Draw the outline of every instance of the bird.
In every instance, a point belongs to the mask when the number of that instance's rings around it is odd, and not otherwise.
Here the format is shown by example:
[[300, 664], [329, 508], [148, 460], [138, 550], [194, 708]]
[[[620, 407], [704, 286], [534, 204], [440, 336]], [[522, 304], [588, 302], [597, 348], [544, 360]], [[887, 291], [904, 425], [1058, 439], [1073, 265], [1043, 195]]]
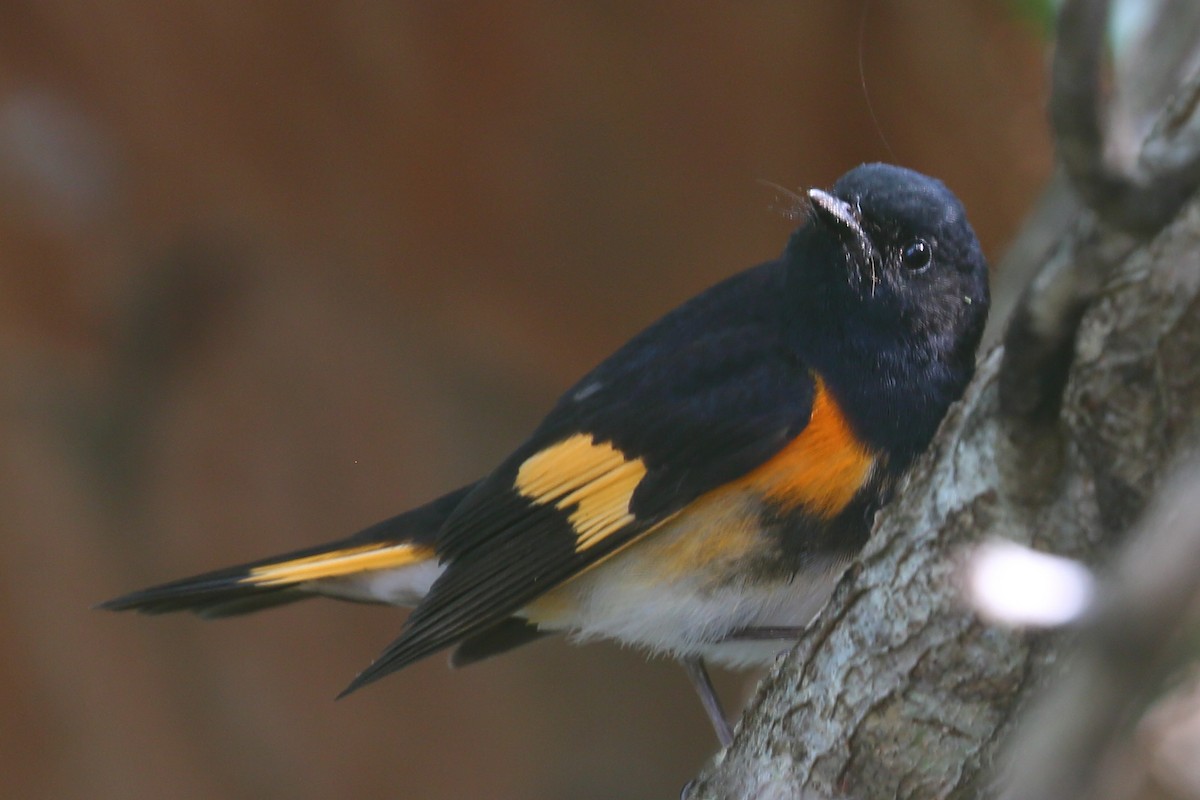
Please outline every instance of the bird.
[[908, 469], [931, 442], [944, 416], [970, 382], [989, 306], [988, 265], [962, 203], [941, 181], [905, 167], [870, 162], [849, 170], [829, 188], [793, 193], [797, 223], [779, 257], [732, 275], [665, 314], [569, 387], [537, 427], [489, 475], [347, 538], [142, 589], [102, 603], [101, 608], [152, 613], [191, 611], [209, 619], [240, 614], [316, 596], [412, 608], [397, 637], [338, 697], [445, 649], [454, 667], [474, 663], [551, 634], [564, 634], [578, 643], [604, 638], [682, 663], [724, 748], [734, 732], [709, 679], [708, 664], [737, 669], [769, 664], [801, 635], [868, 539], [876, 513], [896, 494]]

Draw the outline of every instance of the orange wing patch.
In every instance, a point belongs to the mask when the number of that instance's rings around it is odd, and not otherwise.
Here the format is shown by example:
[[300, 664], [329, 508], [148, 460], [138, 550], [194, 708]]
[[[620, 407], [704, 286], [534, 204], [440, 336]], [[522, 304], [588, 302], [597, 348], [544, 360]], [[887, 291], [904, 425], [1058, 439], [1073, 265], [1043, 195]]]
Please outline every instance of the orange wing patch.
[[568, 518], [576, 536], [576, 552], [580, 552], [596, 544], [634, 520], [630, 507], [633, 494], [647, 471], [642, 459], [630, 458], [607, 442], [596, 443], [591, 434], [577, 434], [531, 456], [519, 467], [515, 487], [521, 495], [540, 505], [553, 504], [560, 509], [576, 506]]
[[343, 576], [355, 573], [401, 567], [427, 560], [434, 556], [434, 548], [409, 543], [401, 544], [374, 543], [262, 566], [254, 568], [239, 582], [260, 586], [271, 586], [293, 584], [308, 581]]
[[852, 431], [842, 412], [818, 375], [816, 379], [816, 389], [809, 423], [804, 430], [774, 457], [750, 473], [740, 481], [762, 492], [766, 497], [791, 505], [802, 505], [813, 514], [825, 518], [833, 517], [847, 505], [865, 482], [876, 462], [876, 457], [861, 444]]

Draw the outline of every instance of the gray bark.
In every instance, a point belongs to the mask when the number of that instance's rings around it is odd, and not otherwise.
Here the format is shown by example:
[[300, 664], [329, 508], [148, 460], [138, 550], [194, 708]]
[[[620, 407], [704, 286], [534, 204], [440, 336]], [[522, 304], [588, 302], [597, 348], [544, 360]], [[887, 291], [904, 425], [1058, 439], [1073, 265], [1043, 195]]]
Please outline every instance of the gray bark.
[[[983, 358], [975, 381], [896, 501], [881, 514], [866, 552], [796, 648], [777, 664], [756, 692], [730, 749], [717, 755], [684, 794], [693, 800], [727, 798], [854, 797], [963, 798], [998, 795], [1025, 762], [1009, 759], [1005, 744], [1074, 641], [1074, 635], [1013, 631], [982, 622], [961, 598], [962, 563], [972, 546], [995, 536], [1097, 564], [1112, 554], [1176, 465], [1200, 449], [1200, 203], [1192, 198], [1155, 235], [1135, 240], [1091, 211], [1079, 210], [1037, 272], [1027, 307], [1056, 292], [1078, 291], [1080, 313], [1062, 323], [1073, 346], [1066, 386], [1050, 417], [1013, 412], [1000, 389], [1021, 393], [1024, 375], [997, 348]], [[1195, 101], [1200, 82], [1194, 81], [1177, 94], [1170, 121], [1158, 125], [1148, 147], [1162, 163], [1194, 162]], [[1060, 313], [1070, 318], [1073, 303], [1059, 303]]]

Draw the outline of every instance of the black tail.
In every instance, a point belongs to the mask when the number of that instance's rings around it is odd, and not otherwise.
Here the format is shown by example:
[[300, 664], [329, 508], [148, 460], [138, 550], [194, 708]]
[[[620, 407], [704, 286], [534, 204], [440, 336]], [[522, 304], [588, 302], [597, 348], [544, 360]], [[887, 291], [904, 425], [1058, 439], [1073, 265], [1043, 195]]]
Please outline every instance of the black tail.
[[474, 486], [469, 485], [439, 498], [428, 504], [376, 524], [346, 539], [210, 572], [133, 592], [102, 603], [97, 607], [112, 610], [134, 610], [150, 614], [191, 611], [208, 619], [243, 614], [300, 600], [318, 594], [312, 588], [314, 582], [380, 569], [390, 569], [423, 562], [436, 556], [434, 546], [437, 532], [450, 513]]

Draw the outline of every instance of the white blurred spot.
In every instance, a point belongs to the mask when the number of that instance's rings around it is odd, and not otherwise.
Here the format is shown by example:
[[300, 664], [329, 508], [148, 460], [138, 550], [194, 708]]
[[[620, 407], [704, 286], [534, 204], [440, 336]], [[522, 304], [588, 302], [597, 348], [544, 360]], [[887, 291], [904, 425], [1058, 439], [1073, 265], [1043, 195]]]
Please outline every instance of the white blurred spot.
[[967, 566], [966, 586], [968, 599], [981, 615], [995, 622], [1015, 626], [1053, 627], [1069, 623], [1081, 615], [1090, 604], [1094, 591], [1094, 580], [1088, 569], [1075, 560], [1039, 552], [1008, 541], [993, 541], [981, 545], [971, 556]]

